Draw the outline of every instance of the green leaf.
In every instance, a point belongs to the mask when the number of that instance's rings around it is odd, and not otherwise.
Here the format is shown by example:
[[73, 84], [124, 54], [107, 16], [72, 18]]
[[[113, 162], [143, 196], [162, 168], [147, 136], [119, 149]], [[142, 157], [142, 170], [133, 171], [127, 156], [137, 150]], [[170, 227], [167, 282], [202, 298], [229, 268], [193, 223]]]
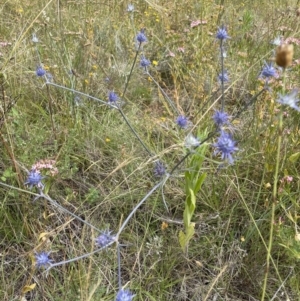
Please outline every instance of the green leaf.
[[190, 187], [189, 189], [189, 194], [186, 199], [185, 206], [185, 208], [183, 216], [185, 228], [186, 229], [189, 227], [191, 220], [192, 217], [195, 209], [196, 204], [196, 200], [194, 192]]
[[179, 243], [183, 251], [185, 251], [186, 237], [183, 231], [180, 230], [179, 235]]
[[195, 223], [191, 223], [187, 230], [186, 231], [186, 244], [188, 244], [188, 243], [195, 233]]
[[203, 173], [197, 180], [194, 188], [195, 194], [197, 194], [199, 190], [200, 190], [202, 185], [206, 178], [207, 174], [205, 173]]
[[293, 163], [294, 163], [298, 160], [300, 156], [300, 152], [298, 152], [293, 154], [289, 157], [289, 159], [288, 160]]
[[189, 243], [189, 242], [193, 236], [195, 232], [194, 227], [195, 229], [195, 223], [191, 223], [189, 227], [186, 230], [186, 234], [182, 231], [179, 232], [179, 242], [181, 247], [183, 251], [184, 253], [186, 249]]
[[9, 178], [13, 176], [14, 173], [13, 172], [11, 167], [7, 169], [3, 172], [3, 176], [6, 178]]
[[183, 215], [184, 225], [185, 229], [189, 226], [191, 218], [191, 216], [188, 209], [187, 202], [186, 200], [185, 209]]
[[185, 174], [185, 188], [186, 194], [188, 194], [189, 188], [192, 183], [191, 182], [191, 175], [189, 171], [186, 171]]
[[196, 206], [196, 199], [194, 191], [190, 188], [189, 190], [190, 194], [190, 197], [188, 202], [189, 212], [191, 212], [191, 214], [193, 214]]

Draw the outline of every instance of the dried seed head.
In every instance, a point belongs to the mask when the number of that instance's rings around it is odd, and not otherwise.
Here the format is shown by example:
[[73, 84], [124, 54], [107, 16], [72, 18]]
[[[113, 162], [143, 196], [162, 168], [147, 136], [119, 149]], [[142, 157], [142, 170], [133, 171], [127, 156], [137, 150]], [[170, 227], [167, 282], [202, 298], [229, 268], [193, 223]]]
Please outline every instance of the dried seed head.
[[289, 67], [292, 63], [293, 56], [294, 52], [294, 49], [293, 44], [281, 44], [283, 45], [279, 45], [276, 50], [276, 64], [281, 67], [284, 68], [285, 68]]
[[296, 14], [299, 18], [300, 14], [300, 8], [297, 8], [296, 10]]

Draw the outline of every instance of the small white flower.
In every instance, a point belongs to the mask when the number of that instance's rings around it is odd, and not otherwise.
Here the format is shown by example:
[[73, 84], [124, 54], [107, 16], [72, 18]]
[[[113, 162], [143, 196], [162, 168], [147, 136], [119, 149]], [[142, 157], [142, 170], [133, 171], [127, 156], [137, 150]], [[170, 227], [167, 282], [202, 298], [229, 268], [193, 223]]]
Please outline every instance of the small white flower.
[[220, 57], [224, 56], [222, 57], [225, 58], [227, 57], [227, 52], [224, 50], [222, 50], [220, 54]]
[[199, 139], [193, 136], [192, 134], [188, 134], [188, 135], [185, 139], [185, 147], [190, 149], [196, 147], [200, 145], [200, 143]]
[[297, 89], [293, 89], [290, 94], [284, 95], [279, 94], [279, 99], [277, 99], [277, 102], [284, 105], [287, 105], [296, 110], [299, 112], [300, 112], [300, 107], [296, 105], [300, 100], [296, 97], [298, 93], [298, 91]]
[[35, 33], [33, 33], [32, 36], [32, 42], [36, 43], [40, 42], [39, 41]]
[[127, 12], [133, 12], [134, 10], [134, 5], [132, 4], [128, 4], [127, 8]]
[[272, 42], [271, 40], [271, 44], [272, 44], [276, 46], [278, 46], [282, 44], [282, 37], [281, 36], [277, 36]]

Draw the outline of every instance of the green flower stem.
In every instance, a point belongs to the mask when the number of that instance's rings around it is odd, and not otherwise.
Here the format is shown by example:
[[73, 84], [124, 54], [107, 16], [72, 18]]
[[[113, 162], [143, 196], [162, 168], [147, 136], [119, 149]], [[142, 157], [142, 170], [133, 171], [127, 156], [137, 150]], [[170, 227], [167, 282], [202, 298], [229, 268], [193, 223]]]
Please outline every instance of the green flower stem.
[[[274, 230], [275, 214], [277, 198], [278, 182], [278, 181], [280, 158], [282, 140], [283, 124], [283, 110], [281, 106], [279, 117], [278, 132], [277, 147], [276, 162], [274, 175], [274, 179], [272, 197], [271, 218], [270, 222], [270, 226], [269, 241], [268, 245], [266, 263], [265, 274], [262, 293], [261, 300], [262, 301], [264, 301], [267, 287], [268, 276], [269, 274], [271, 254], [273, 243]], [[285, 89], [285, 69], [283, 72], [283, 93]]]

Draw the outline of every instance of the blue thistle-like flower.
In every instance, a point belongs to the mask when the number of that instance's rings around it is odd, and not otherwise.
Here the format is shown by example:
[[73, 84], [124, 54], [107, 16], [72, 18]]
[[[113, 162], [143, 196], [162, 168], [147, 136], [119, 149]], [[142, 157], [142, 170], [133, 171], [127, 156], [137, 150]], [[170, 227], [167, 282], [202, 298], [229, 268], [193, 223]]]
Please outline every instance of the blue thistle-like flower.
[[259, 77], [261, 78], [265, 78], [268, 79], [272, 77], [278, 77], [277, 70], [274, 68], [272, 63], [269, 63], [269, 65], [266, 61], [265, 64], [261, 72]]
[[212, 118], [213, 118], [214, 121], [217, 126], [217, 127], [221, 128], [220, 127], [226, 124], [229, 124], [229, 120], [230, 116], [226, 113], [222, 111], [215, 111], [215, 113]]
[[40, 66], [38, 66], [36, 70], [36, 75], [39, 77], [41, 77], [45, 75], [46, 73], [46, 71]]
[[32, 169], [29, 173], [26, 182], [23, 184], [28, 185], [31, 190], [33, 186], [37, 186], [38, 188], [42, 188], [43, 190], [44, 186], [43, 183], [41, 181], [43, 178], [40, 173], [40, 172], [34, 169]]
[[136, 296], [129, 291], [130, 290], [126, 290], [120, 289], [116, 297], [116, 300], [114, 301], [132, 301], [132, 299]]
[[109, 103], [111, 103], [115, 104], [119, 99], [118, 95], [112, 91], [110, 91], [108, 95]]
[[287, 105], [296, 110], [299, 112], [300, 112], [300, 108], [297, 104], [300, 100], [296, 97], [298, 93], [298, 91], [297, 89], [293, 89], [290, 94], [284, 95], [279, 94], [279, 98], [277, 100], [278, 103], [285, 105]]
[[219, 27], [217, 31], [216, 38], [222, 41], [226, 41], [225, 40], [230, 38], [228, 34], [225, 26], [224, 25], [220, 27]]
[[157, 177], [161, 177], [165, 175], [166, 173], [166, 169], [163, 163], [159, 161], [157, 161], [156, 163], [155, 161], [154, 174]]
[[236, 148], [236, 143], [232, 138], [230, 134], [224, 131], [221, 131], [220, 137], [219, 137], [217, 142], [214, 144], [213, 145], [216, 149], [214, 153], [215, 154], [216, 154], [220, 153], [221, 155], [222, 160], [227, 160], [231, 165], [234, 161], [232, 154], [238, 150], [237, 146]]
[[147, 38], [145, 34], [144, 33], [145, 30], [143, 29], [142, 28], [138, 34], [137, 33], [136, 40], [140, 43], [142, 43], [147, 41]]
[[229, 80], [228, 72], [224, 70], [222, 75], [222, 73], [221, 72], [218, 76], [218, 78], [221, 83], [228, 82]]
[[143, 56], [141, 59], [140, 64], [141, 67], [146, 67], [150, 65], [151, 64], [150, 61]]
[[95, 239], [95, 244], [100, 247], [105, 247], [105, 246], [115, 240], [115, 236], [111, 234], [112, 232], [113, 231], [105, 230], [96, 238]]
[[184, 129], [188, 127], [189, 126], [189, 122], [188, 118], [184, 117], [186, 116], [181, 115], [177, 117], [176, 122], [176, 123], [179, 127]]
[[35, 263], [38, 268], [45, 267], [46, 267], [52, 264], [53, 260], [50, 259], [49, 256], [51, 252], [41, 252], [39, 253], [35, 252]]

